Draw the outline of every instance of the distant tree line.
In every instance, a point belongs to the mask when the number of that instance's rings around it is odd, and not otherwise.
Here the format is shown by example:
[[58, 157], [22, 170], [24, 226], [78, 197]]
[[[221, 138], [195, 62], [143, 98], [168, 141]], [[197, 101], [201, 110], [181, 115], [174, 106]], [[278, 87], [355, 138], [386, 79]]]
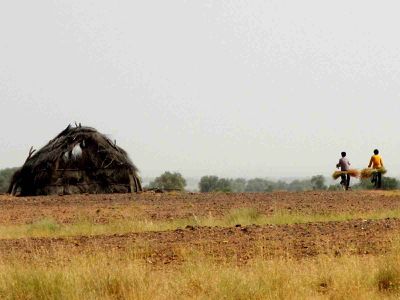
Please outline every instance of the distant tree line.
[[[397, 179], [392, 177], [388, 177], [384, 176], [383, 179], [382, 189], [387, 190], [392, 190], [399, 189], [400, 187], [400, 181]], [[352, 190], [370, 190], [374, 189], [374, 184], [369, 180], [371, 179], [361, 179], [359, 183], [354, 185], [352, 188], [354, 189]]]
[[[340, 184], [336, 184], [327, 186], [325, 177], [322, 175], [317, 175], [307, 179], [303, 179], [301, 180], [297, 179], [290, 182], [286, 182], [281, 180], [276, 181], [260, 178], [256, 178], [247, 180], [243, 178], [232, 179], [222, 178], [215, 176], [203, 176], [199, 183], [199, 188], [200, 192], [270, 192], [279, 190], [282, 191], [300, 191], [323, 190], [340, 190], [341, 188]], [[383, 185], [383, 189], [387, 190], [391, 190], [400, 188], [400, 182], [396, 178], [388, 177], [384, 177]], [[373, 184], [368, 180], [360, 180], [360, 182], [351, 187], [356, 190], [374, 189]]]
[[325, 180], [323, 176], [319, 175], [320, 176], [315, 176], [310, 179], [296, 180], [289, 182], [281, 181], [283, 180], [276, 181], [260, 178], [248, 179], [240, 178], [234, 179], [220, 178], [216, 176], [203, 176], [199, 183], [199, 188], [200, 192], [215, 192], [219, 191], [224, 192], [271, 192], [276, 190], [297, 191], [317, 190], [322, 189], [326, 189], [324, 182]]
[[[200, 192], [269, 192], [281, 190], [282, 191], [299, 191], [322, 190], [340, 190], [341, 188], [339, 184], [327, 186], [325, 177], [321, 175], [317, 175], [307, 179], [298, 179], [288, 182], [280, 180], [276, 181], [262, 178], [245, 179], [241, 178], [232, 179], [228, 178], [220, 178], [217, 176], [203, 176], [198, 184]], [[180, 173], [168, 171], [151, 181], [147, 188], [153, 189], [170, 190], [184, 191], [186, 186], [186, 181]], [[0, 170], [0, 193], [7, 192], [12, 176], [18, 168], [8, 168]], [[388, 190], [392, 190], [400, 188], [400, 182], [396, 178], [390, 177], [384, 177], [383, 182], [383, 189]], [[374, 188], [372, 183], [367, 179], [363, 179], [352, 186], [352, 190], [366, 190]]]
[[10, 184], [11, 179], [13, 175], [18, 168], [8, 168], [0, 170], [0, 193], [6, 193]]

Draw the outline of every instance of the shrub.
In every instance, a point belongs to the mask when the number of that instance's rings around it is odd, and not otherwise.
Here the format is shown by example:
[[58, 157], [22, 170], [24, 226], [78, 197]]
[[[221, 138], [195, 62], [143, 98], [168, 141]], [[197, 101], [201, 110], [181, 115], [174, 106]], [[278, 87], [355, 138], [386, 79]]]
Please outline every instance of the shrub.
[[324, 175], [316, 175], [311, 178], [311, 182], [313, 190], [326, 190], [325, 179], [323, 176]]
[[216, 191], [218, 183], [219, 178], [216, 176], [203, 176], [200, 181], [199, 184], [200, 193], [201, 192], [209, 192]]
[[176, 190], [183, 191], [186, 185], [186, 181], [181, 174], [177, 172], [173, 173], [167, 171], [163, 174], [155, 179], [154, 181], [150, 182], [149, 188], [157, 188], [165, 190]]

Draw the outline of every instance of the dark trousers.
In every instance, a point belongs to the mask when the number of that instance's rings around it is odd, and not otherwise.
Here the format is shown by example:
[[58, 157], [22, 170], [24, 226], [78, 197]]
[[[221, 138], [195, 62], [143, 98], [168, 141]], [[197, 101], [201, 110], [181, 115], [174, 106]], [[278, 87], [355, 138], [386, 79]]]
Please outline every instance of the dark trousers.
[[350, 175], [348, 174], [342, 174], [341, 176], [341, 180], [340, 184], [341, 184], [345, 187], [346, 191], [349, 187], [350, 185]]
[[374, 182], [374, 187], [377, 189], [381, 189], [382, 187], [382, 173], [378, 172], [377, 172], [375, 173], [374, 173], [373, 177], [372, 182]]

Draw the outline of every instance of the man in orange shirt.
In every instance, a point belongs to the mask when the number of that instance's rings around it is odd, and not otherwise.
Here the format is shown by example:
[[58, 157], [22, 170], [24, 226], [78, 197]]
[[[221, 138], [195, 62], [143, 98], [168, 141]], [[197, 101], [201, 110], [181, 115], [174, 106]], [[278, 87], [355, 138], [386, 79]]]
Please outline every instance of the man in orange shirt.
[[[372, 168], [377, 169], [384, 167], [382, 158], [381, 157], [379, 154], [379, 150], [377, 149], [374, 150], [374, 154], [371, 158], [368, 167], [369, 169], [372, 165]], [[371, 181], [371, 182], [375, 183], [375, 187], [379, 189], [381, 188], [382, 184], [382, 173], [380, 172], [376, 172], [373, 177]]]

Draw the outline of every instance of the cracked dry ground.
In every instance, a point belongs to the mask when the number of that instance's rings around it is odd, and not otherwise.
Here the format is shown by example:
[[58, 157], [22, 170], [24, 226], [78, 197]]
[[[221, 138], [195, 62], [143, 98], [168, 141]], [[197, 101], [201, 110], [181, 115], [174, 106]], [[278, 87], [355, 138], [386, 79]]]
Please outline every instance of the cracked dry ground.
[[[239, 265], [255, 257], [264, 256], [266, 259], [279, 256], [301, 258], [324, 254], [342, 255], [347, 253], [364, 255], [385, 253], [391, 248], [393, 241], [397, 241], [400, 225], [400, 219], [384, 219], [380, 220], [353, 220], [341, 222], [328, 222], [284, 225], [240, 226], [228, 228], [210, 227], [189, 227], [169, 231], [90, 236], [78, 236], [63, 238], [44, 238], [0, 239], [0, 256], [19, 254], [22, 259], [29, 259], [34, 254], [57, 255], [58, 250], [68, 250], [69, 254], [97, 251], [118, 252], [134, 251], [149, 264], [158, 265], [181, 263], [189, 253], [209, 255], [216, 259], [236, 258]], [[17, 198], [0, 195], [0, 226], [28, 224], [46, 217], [51, 218], [60, 223], [71, 223], [83, 217], [88, 218], [93, 222], [104, 224], [136, 215], [151, 220], [166, 220], [208, 215], [221, 216], [236, 208], [253, 207], [263, 214], [272, 214], [275, 210], [284, 211], [299, 212], [304, 214], [354, 212], [371, 212], [400, 208], [400, 193], [392, 192], [360, 192], [288, 193], [281, 192], [266, 194], [158, 194], [146, 193], [139, 195], [93, 195]]]

